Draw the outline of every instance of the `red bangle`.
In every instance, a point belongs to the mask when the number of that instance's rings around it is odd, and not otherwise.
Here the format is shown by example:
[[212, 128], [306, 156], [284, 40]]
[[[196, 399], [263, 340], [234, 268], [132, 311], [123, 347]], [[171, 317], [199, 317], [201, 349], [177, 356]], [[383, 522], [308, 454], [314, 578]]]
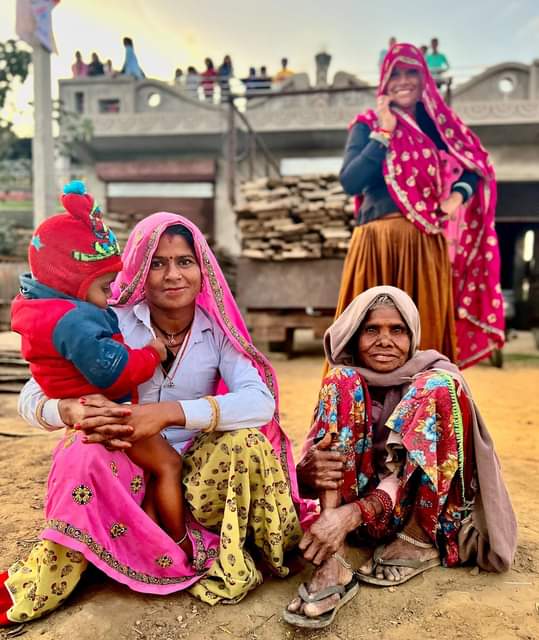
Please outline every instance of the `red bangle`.
[[389, 136], [391, 136], [393, 132], [389, 130], [379, 127], [378, 126], [377, 131], [378, 131], [382, 133], [386, 134]]
[[358, 508], [361, 513], [362, 519], [362, 524], [367, 525], [373, 524], [377, 519], [375, 509], [369, 510], [367, 508], [368, 503], [365, 499], [361, 499], [354, 502], [354, 503]]
[[390, 496], [386, 491], [379, 489], [374, 489], [368, 496], [378, 499], [382, 505], [383, 510], [378, 519], [382, 522], [388, 520], [392, 513], [393, 509], [393, 503]]

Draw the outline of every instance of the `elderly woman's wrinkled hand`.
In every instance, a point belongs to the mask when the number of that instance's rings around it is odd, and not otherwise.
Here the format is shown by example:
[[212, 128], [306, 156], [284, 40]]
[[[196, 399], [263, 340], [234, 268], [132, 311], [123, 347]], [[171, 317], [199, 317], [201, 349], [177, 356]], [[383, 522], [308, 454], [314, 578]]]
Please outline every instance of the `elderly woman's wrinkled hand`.
[[121, 405], [109, 400], [101, 394], [91, 394], [78, 399], [63, 399], [59, 401], [58, 407], [61, 419], [64, 423], [84, 432], [88, 443], [101, 443], [111, 449], [126, 449], [131, 447], [130, 443], [125, 440], [133, 434], [133, 428], [127, 424], [132, 408], [131, 406]]
[[349, 504], [334, 508], [327, 508], [323, 510], [318, 518], [304, 535], [299, 545], [305, 559], [318, 566], [340, 549], [344, 543], [347, 534], [358, 526], [361, 520], [355, 507]]
[[342, 453], [327, 450], [331, 443], [331, 436], [328, 432], [323, 440], [309, 449], [303, 459], [298, 463], [297, 468], [298, 477], [302, 485], [316, 491], [339, 489], [342, 484], [345, 458]]

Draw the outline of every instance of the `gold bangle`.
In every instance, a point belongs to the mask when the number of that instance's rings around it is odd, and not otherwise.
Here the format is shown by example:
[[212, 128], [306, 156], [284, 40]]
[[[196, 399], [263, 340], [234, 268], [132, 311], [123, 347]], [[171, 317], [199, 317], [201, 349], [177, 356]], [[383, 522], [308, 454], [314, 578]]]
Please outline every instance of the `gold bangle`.
[[43, 411], [45, 403], [50, 399], [46, 397], [44, 397], [38, 402], [35, 413], [36, 419], [41, 427], [48, 431], [56, 430], [58, 428], [53, 425], [47, 423], [43, 417]]
[[206, 396], [204, 399], [208, 401], [210, 405], [212, 416], [209, 425], [201, 431], [208, 432], [212, 432], [216, 430], [219, 424], [220, 420], [220, 408], [219, 404], [216, 399], [212, 396]]

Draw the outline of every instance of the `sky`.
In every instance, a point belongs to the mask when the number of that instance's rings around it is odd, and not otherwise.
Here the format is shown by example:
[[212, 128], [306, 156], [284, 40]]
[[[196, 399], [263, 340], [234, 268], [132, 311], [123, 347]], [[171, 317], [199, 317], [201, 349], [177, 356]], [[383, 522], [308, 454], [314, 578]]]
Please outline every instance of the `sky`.
[[[266, 3], [259, 0], [118, 0], [62, 0], [53, 11], [53, 26], [59, 53], [52, 56], [53, 96], [57, 95], [57, 79], [70, 76], [74, 50], [80, 49], [86, 61], [95, 50], [103, 60], [110, 58], [115, 68], [121, 68], [123, 61], [122, 36], [133, 37], [139, 61], [147, 76], [171, 81], [175, 68], [192, 65], [201, 70], [205, 56], [212, 57], [217, 67], [226, 53], [231, 55], [237, 77], [246, 76], [249, 66], [267, 65], [270, 75], [278, 70], [280, 57], [286, 56], [293, 71], [307, 71], [314, 80], [314, 55], [323, 49], [331, 54], [330, 79], [337, 70], [349, 71], [374, 84], [379, 53], [391, 36], [419, 45], [428, 43], [433, 35], [440, 39], [440, 49], [448, 57], [456, 80], [463, 80], [491, 65], [508, 61], [528, 63], [539, 56], [539, 0], [453, 0], [450, 4], [428, 0], [332, 0], [272, 0]], [[30, 135], [32, 126], [32, 80], [30, 76], [23, 87], [17, 87], [3, 115], [14, 121], [18, 135]], [[15, 36], [15, 0], [0, 0], [0, 42]]]

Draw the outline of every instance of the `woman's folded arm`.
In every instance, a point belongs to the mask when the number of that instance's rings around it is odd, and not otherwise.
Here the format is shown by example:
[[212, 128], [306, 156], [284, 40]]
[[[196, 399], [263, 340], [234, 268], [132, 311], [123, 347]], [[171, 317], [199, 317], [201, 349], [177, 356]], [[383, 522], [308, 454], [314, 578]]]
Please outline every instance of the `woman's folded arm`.
[[[245, 428], [260, 428], [270, 421], [275, 410], [275, 401], [268, 388], [261, 379], [257, 371], [248, 358], [238, 353], [227, 339], [223, 338], [221, 348], [219, 369], [222, 377], [228, 388], [227, 394], [215, 396], [219, 406], [219, 416], [217, 430], [224, 431]], [[213, 412], [211, 404], [207, 399], [181, 401], [186, 420], [185, 428], [190, 429], [202, 429], [208, 427], [212, 420]]]
[[[63, 428], [66, 426], [61, 419], [58, 406], [58, 400], [54, 399], [47, 399], [37, 382], [32, 377], [26, 383], [20, 393], [18, 401], [18, 414], [29, 424], [36, 427], [51, 431]], [[42, 402], [41, 411], [42, 422], [38, 421], [38, 407]]]

